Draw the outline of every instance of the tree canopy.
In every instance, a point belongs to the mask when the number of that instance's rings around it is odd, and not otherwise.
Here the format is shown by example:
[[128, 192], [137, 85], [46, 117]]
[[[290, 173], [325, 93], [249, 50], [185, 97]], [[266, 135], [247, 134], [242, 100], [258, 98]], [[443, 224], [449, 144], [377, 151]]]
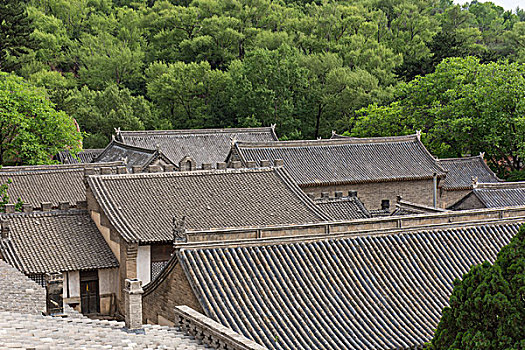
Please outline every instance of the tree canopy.
[[[417, 75], [431, 74], [443, 58], [475, 56], [483, 63], [506, 59], [510, 62], [525, 62], [524, 13], [521, 9], [511, 12], [493, 4], [474, 1], [463, 6], [455, 5], [449, 0], [402, 0], [398, 1], [358, 0], [347, 1], [205, 0], [182, 1], [176, 0], [137, 1], [97, 0], [28, 0], [17, 4], [18, 22], [26, 21], [33, 25], [13, 27], [26, 30], [18, 36], [22, 50], [9, 49], [13, 58], [16, 52], [16, 74], [49, 91], [48, 96], [59, 110], [65, 111], [78, 120], [83, 132], [87, 132], [85, 147], [100, 147], [106, 142], [113, 127], [136, 129], [153, 128], [226, 127], [277, 124], [277, 131], [283, 138], [305, 138], [328, 137], [333, 128], [342, 131], [352, 125], [358, 110], [371, 104], [386, 105], [395, 99], [394, 91], [399, 82], [409, 82]], [[94, 108], [96, 94], [112, 95], [113, 108]], [[111, 113], [107, 122], [98, 123]], [[91, 119], [86, 112], [90, 110], [94, 113]], [[27, 38], [34, 44], [23, 44]], [[119, 124], [110, 126], [109, 119]]]
[[525, 167], [524, 160], [525, 152], [525, 65], [506, 61], [483, 63], [477, 57], [446, 59], [436, 67], [435, 72], [400, 85], [396, 89], [396, 101], [388, 106], [371, 105], [360, 111], [360, 116], [352, 127], [352, 136], [372, 136], [406, 134], [421, 130], [425, 134], [424, 141], [434, 155], [441, 157], [453, 157], [484, 152], [490, 164], [503, 175], [510, 171], [523, 171]]
[[507, 246], [502, 249], [493, 265], [488, 262], [472, 267], [462, 280], [454, 281], [454, 289], [450, 298], [450, 306], [444, 308], [442, 317], [429, 348], [433, 350], [457, 349], [474, 350], [484, 350], [521, 349], [525, 348], [525, 282], [525, 226], [522, 226], [518, 233]]
[[81, 147], [81, 135], [74, 120], [64, 112], [55, 110], [53, 105], [48, 99], [44, 91], [33, 86], [13, 74], [0, 73], [0, 165], [41, 164], [51, 163], [53, 155], [65, 149], [69, 149], [75, 154]]

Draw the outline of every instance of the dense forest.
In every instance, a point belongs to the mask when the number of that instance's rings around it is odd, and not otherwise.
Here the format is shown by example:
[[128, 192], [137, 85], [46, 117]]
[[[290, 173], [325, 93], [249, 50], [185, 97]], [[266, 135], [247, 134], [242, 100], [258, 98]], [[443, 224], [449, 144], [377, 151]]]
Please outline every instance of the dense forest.
[[[74, 117], [83, 133], [83, 148], [105, 147], [115, 127], [129, 130], [218, 127], [245, 127], [276, 124], [281, 139], [329, 137], [332, 130], [362, 136], [411, 133], [420, 128], [433, 153], [439, 156], [452, 156], [487, 151], [497, 165], [501, 157], [519, 164], [506, 170], [520, 170], [525, 135], [509, 146], [511, 151], [487, 150], [507, 136], [493, 135], [474, 144], [466, 134], [477, 128], [473, 120], [481, 119], [473, 110], [486, 108], [492, 101], [482, 96], [502, 82], [492, 81], [494, 70], [514, 72], [501, 95], [514, 90], [517, 99], [495, 107], [499, 112], [508, 110], [519, 129], [525, 109], [522, 101], [525, 54], [525, 10], [507, 11], [489, 2], [455, 5], [449, 0], [352, 0], [346, 1], [186, 0], [6, 0], [0, 6], [0, 70], [18, 75], [33, 86], [41, 87], [56, 109]], [[458, 100], [480, 102], [469, 106], [447, 103]], [[473, 113], [463, 113], [461, 107]], [[453, 123], [453, 129], [443, 127]], [[499, 125], [493, 120], [491, 128]]]

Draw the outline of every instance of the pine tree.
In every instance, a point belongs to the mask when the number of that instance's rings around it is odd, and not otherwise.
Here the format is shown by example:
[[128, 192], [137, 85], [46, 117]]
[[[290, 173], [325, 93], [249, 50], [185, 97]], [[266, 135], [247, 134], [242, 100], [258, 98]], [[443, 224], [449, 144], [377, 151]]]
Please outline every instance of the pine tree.
[[16, 59], [22, 55], [28, 53], [31, 48], [34, 48], [34, 42], [30, 36], [33, 31], [33, 26], [30, 19], [28, 18], [25, 6], [25, 1], [17, 0], [2, 0], [0, 3], [0, 70], [5, 71], [12, 71], [16, 69], [18, 65]]

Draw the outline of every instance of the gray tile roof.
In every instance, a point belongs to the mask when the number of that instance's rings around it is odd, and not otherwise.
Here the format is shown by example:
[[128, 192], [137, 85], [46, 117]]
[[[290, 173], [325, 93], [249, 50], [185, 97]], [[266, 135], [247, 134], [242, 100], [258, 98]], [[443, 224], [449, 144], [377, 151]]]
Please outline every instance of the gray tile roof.
[[78, 153], [75, 158], [68, 150], [63, 151], [58, 153], [56, 157], [56, 160], [63, 164], [91, 163], [104, 149], [85, 149]]
[[218, 162], [224, 162], [230, 150], [232, 140], [255, 141], [271, 141], [278, 140], [273, 127], [266, 127], [264, 128], [242, 128], [220, 129], [200, 129], [178, 130], [156, 131], [122, 131], [117, 135], [117, 139], [127, 144], [145, 148], [154, 149], [158, 146], [161, 151], [176, 165], [183, 157], [188, 156], [194, 159], [199, 167], [204, 163], [209, 163], [214, 164]]
[[92, 161], [96, 163], [103, 162], [124, 161], [128, 170], [131, 171], [133, 166], [139, 166], [144, 169], [155, 161], [160, 159], [166, 163], [178, 167], [175, 163], [171, 162], [160, 150], [154, 149], [150, 149], [129, 145], [113, 140], [108, 146]]
[[39, 212], [28, 213], [0, 214], [0, 219], [7, 220], [10, 227], [10, 239], [0, 238], [0, 251], [5, 260], [26, 274], [33, 274], [91, 269], [96, 269], [118, 267], [118, 262], [86, 210], [71, 209], [67, 211]]
[[48, 165], [34, 166], [4, 167], [0, 169], [0, 184], [5, 184], [10, 178], [12, 182], [8, 187], [8, 194], [10, 198], [10, 203], [16, 203], [17, 199], [21, 198], [24, 203], [32, 204], [35, 208], [40, 207], [42, 202], [51, 202], [55, 208], [61, 202], [69, 202], [73, 204], [78, 201], [86, 201], [85, 190], [85, 186], [83, 182], [85, 168], [113, 167], [124, 164], [121, 162], [114, 162], [112, 163], [86, 164]]
[[477, 184], [472, 193], [474, 195], [484, 204], [486, 208], [508, 207], [513, 206], [520, 206], [525, 205], [525, 182], [503, 182], [498, 184]]
[[172, 218], [186, 216], [186, 228], [190, 230], [315, 222], [329, 220], [328, 216], [319, 210], [282, 168], [262, 168], [258, 169], [235, 169], [202, 171], [90, 176], [88, 180], [89, 185], [102, 209], [112, 224], [126, 240], [134, 242], [167, 242], [173, 239], [172, 228]]
[[480, 156], [459, 158], [440, 159], [439, 162], [448, 172], [442, 186], [443, 189], [448, 190], [463, 190], [472, 188], [473, 178], [482, 183], [497, 183], [501, 181], [487, 165], [483, 159], [483, 154], [478, 155]]
[[441, 309], [447, 305], [454, 279], [462, 276], [474, 264], [494, 260], [498, 251], [518, 232], [519, 224], [484, 224], [486, 225], [434, 230], [357, 236], [338, 239], [325, 238], [310, 242], [292, 243], [282, 240], [281, 244], [273, 243], [228, 247], [180, 249], [178, 257], [206, 315], [270, 349], [403, 349], [422, 345], [430, 340], [441, 316]]
[[370, 218], [371, 216], [370, 212], [366, 209], [361, 201], [356, 197], [343, 197], [339, 198], [318, 198], [314, 199], [314, 203], [323, 211], [329, 215], [332, 219], [337, 220], [349, 220], [366, 218]]
[[430, 179], [435, 172], [441, 177], [445, 176], [445, 171], [424, 147], [416, 134], [406, 136], [360, 139], [358, 138], [347, 138], [324, 140], [266, 142], [236, 142], [229, 157], [231, 161], [239, 156], [241, 162], [280, 159], [284, 159], [284, 166], [299, 185], [345, 184], [405, 180]]
[[174, 328], [151, 325], [144, 325], [142, 329], [135, 331], [130, 331], [124, 328], [124, 322], [94, 320], [83, 318], [61, 318], [0, 311], [0, 348], [5, 349], [17, 348], [36, 349], [170, 349], [187, 350], [208, 349], [204, 345], [200, 345], [198, 341], [192, 337], [186, 335]]

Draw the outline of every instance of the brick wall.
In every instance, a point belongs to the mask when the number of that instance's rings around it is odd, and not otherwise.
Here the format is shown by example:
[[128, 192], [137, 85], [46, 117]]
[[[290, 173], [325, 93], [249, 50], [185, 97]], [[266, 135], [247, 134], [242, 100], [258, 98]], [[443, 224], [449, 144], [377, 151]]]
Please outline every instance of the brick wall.
[[472, 191], [470, 190], [465, 190], [451, 191], [441, 190], [440, 201], [440, 207], [443, 208], [447, 208], [456, 203], [463, 198], [469, 193]]
[[166, 321], [174, 322], [174, 311], [175, 306], [186, 305], [199, 312], [204, 313], [188, 281], [180, 263], [174, 258], [170, 263], [156, 281], [147, 286], [143, 295], [143, 323], [149, 323], [158, 324], [160, 319], [164, 325]]
[[[315, 197], [320, 197], [322, 192], [329, 192], [331, 196], [335, 196], [335, 191], [341, 191], [346, 195], [349, 190], [356, 190], [358, 198], [362, 201], [366, 208], [370, 210], [377, 209], [381, 209], [381, 200], [389, 199], [392, 211], [395, 204], [397, 195], [401, 195], [405, 200], [420, 204], [431, 206], [433, 205], [433, 179], [428, 180], [406, 181], [369, 183], [357, 184], [310, 187], [301, 186], [305, 193], [314, 193]], [[438, 195], [438, 207], [439, 205], [439, 193]]]
[[478, 209], [485, 208], [485, 205], [473, 194], [471, 194], [463, 201], [457, 205], [454, 206], [454, 210], [463, 210]]
[[125, 315], [125, 301], [123, 288], [125, 285], [125, 280], [137, 278], [137, 260], [138, 244], [127, 243], [122, 239], [120, 246], [120, 257], [119, 280], [119, 284], [120, 288], [117, 294], [118, 302], [118, 311], [123, 315]]

